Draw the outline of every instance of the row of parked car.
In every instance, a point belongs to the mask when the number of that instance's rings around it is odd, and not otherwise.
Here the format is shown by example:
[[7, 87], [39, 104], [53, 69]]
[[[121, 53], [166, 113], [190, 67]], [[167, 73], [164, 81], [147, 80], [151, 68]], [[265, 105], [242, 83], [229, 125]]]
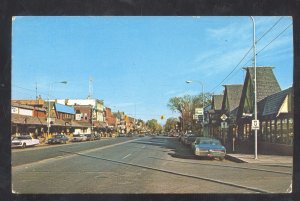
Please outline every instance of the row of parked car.
[[179, 136], [178, 138], [180, 142], [186, 146], [190, 147], [191, 150], [195, 156], [203, 157], [216, 158], [222, 160], [225, 158], [226, 152], [226, 148], [221, 144], [220, 140], [208, 137], [200, 137], [195, 134], [189, 133], [191, 134], [184, 134]]
[[[63, 134], [61, 134], [57, 133], [57, 134], [52, 135], [52, 137], [48, 139], [45, 143], [48, 144], [61, 144], [59, 143], [66, 144], [68, 141], [73, 142], [80, 142], [87, 141], [100, 140], [101, 138], [99, 134], [73, 134], [73, 137], [71, 138], [68, 137]], [[22, 135], [18, 136], [12, 137], [11, 146], [12, 148], [19, 147], [24, 148], [30, 146], [34, 146], [40, 144], [40, 143], [39, 139], [35, 139], [33, 138], [29, 135]]]

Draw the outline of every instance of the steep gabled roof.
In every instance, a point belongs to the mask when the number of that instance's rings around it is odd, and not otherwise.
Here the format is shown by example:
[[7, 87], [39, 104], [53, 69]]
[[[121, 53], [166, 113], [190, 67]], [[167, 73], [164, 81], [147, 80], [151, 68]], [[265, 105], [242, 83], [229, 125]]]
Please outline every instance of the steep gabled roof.
[[212, 109], [217, 110], [221, 110], [222, 108], [223, 95], [213, 95], [212, 98]]
[[230, 85], [224, 85], [225, 89], [224, 92], [224, 96], [222, 105], [222, 109], [224, 110], [226, 106], [225, 107], [225, 103], [226, 99], [227, 99], [229, 106], [229, 111], [227, 112], [230, 112], [237, 108], [239, 105], [243, 88], [243, 85], [241, 84], [234, 84]]
[[[266, 97], [279, 92], [281, 91], [280, 87], [276, 78], [273, 72], [273, 67], [256, 67], [257, 92], [257, 102], [261, 101], [262, 100]], [[238, 112], [238, 116], [241, 117], [244, 112], [249, 113], [253, 113], [254, 107], [254, 67], [247, 67], [246, 69], [245, 67], [246, 73], [246, 77], [244, 83], [240, 102]]]
[[277, 93], [271, 95], [258, 102], [258, 108], [260, 109], [260, 113], [262, 116], [275, 115], [275, 117], [278, 113], [285, 99], [288, 95], [292, 93], [293, 88], [291, 87], [287, 89]]
[[[256, 68], [257, 88], [257, 101], [259, 101], [268, 96], [276, 93], [281, 91], [281, 89], [275, 76], [273, 72], [273, 67], [258, 67]], [[254, 88], [254, 73], [255, 75], [254, 67], [247, 67], [246, 69], [252, 84]]]

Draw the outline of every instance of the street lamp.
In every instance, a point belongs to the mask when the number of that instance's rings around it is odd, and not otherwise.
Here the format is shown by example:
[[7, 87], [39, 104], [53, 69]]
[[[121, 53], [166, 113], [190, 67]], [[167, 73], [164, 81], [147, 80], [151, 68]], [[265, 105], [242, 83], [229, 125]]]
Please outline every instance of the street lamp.
[[204, 107], [205, 103], [204, 96], [204, 86], [202, 82], [201, 81], [197, 81], [187, 80], [186, 83], [188, 83], [188, 84], [193, 82], [197, 82], [197, 83], [201, 84], [202, 88], [202, 96], [203, 108], [202, 123], [202, 130], [204, 126]]
[[[253, 58], [254, 72], [254, 112], [255, 120], [257, 123], [257, 88], [256, 71], [256, 52], [255, 29], [255, 21], [253, 17], [251, 15], [250, 17], [253, 23], [253, 52], [254, 60]], [[254, 129], [255, 133], [255, 153], [254, 158], [257, 159], [258, 159], [257, 154], [257, 129]]]
[[48, 96], [48, 114], [47, 125], [47, 129], [48, 127], [47, 132], [47, 133], [49, 137], [50, 129], [50, 125], [51, 127], [50, 122], [50, 93], [52, 85], [56, 83], [67, 84], [67, 81], [62, 81], [60, 82], [56, 82], [50, 83], [49, 87]]

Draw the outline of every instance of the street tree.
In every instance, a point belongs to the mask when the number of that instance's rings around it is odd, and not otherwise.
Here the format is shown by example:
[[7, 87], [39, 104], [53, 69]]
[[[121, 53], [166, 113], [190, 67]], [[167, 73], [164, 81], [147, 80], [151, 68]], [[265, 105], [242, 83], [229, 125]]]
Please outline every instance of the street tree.
[[168, 132], [176, 130], [176, 127], [178, 120], [177, 118], [168, 118], [165, 125], [164, 124], [164, 129], [167, 133]]
[[162, 127], [158, 122], [156, 119], [150, 119], [152, 120], [148, 120], [146, 123], [146, 126], [153, 132], [160, 132], [162, 131]]
[[170, 98], [168, 103], [167, 105], [171, 111], [180, 113], [181, 119], [183, 123], [183, 128], [180, 129], [186, 130], [191, 128], [193, 123], [193, 121], [192, 117], [196, 108], [199, 107], [203, 107], [203, 96], [204, 98], [204, 106], [211, 104], [211, 98], [212, 94], [208, 93], [202, 94], [203, 93], [200, 94], [195, 96], [191, 95], [185, 95], [181, 97], [174, 97]]

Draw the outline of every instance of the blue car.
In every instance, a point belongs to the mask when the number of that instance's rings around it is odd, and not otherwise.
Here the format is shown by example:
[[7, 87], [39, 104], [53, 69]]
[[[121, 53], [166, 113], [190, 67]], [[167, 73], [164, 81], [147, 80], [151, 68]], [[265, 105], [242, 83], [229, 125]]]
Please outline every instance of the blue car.
[[225, 157], [226, 153], [226, 149], [221, 143], [218, 139], [216, 139], [205, 137], [197, 137], [195, 141], [192, 145], [192, 147], [193, 151], [196, 156], [206, 157], [213, 158], [217, 158], [221, 160], [223, 160]]
[[60, 143], [67, 144], [65, 143], [69, 140], [65, 135], [61, 134], [56, 134], [54, 135], [46, 141], [48, 142], [46, 143], [51, 144], [55, 144]]

